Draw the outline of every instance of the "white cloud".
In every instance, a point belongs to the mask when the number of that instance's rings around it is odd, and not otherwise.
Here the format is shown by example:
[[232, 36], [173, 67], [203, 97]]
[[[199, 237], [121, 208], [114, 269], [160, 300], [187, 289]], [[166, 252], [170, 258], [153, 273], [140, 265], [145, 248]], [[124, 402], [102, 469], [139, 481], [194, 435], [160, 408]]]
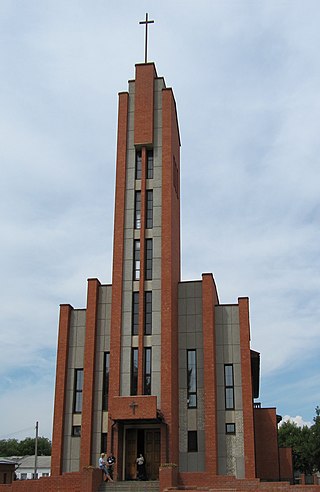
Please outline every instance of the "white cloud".
[[298, 415], [294, 417], [288, 416], [290, 415], [285, 415], [279, 425], [280, 427], [284, 423], [289, 421], [294, 423], [298, 425], [298, 427], [308, 426], [309, 428], [312, 424], [312, 422], [308, 421], [304, 421], [302, 417]]

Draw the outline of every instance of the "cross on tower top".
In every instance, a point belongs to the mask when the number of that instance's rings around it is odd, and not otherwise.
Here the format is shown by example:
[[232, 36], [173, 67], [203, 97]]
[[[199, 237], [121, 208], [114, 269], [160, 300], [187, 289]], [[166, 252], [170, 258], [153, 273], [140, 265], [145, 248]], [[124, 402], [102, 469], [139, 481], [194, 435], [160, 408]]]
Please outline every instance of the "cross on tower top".
[[148, 34], [148, 24], [154, 23], [154, 20], [148, 20], [148, 13], [146, 13], [146, 17], [144, 21], [140, 21], [139, 24], [145, 24], [145, 63], [147, 63], [147, 52]]

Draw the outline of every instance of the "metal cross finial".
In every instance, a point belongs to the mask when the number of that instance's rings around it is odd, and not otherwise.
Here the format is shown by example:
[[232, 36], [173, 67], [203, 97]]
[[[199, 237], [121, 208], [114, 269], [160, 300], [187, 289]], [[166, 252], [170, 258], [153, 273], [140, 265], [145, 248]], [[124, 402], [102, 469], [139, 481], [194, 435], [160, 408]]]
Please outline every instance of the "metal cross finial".
[[138, 404], [134, 401], [132, 401], [129, 406], [132, 410], [134, 415], [135, 415], [135, 412], [137, 406], [138, 408]]
[[139, 24], [145, 24], [146, 28], [145, 33], [145, 63], [147, 63], [147, 52], [148, 34], [148, 24], [154, 23], [154, 20], [148, 20], [148, 13], [146, 13], [146, 17], [144, 21], [140, 21]]

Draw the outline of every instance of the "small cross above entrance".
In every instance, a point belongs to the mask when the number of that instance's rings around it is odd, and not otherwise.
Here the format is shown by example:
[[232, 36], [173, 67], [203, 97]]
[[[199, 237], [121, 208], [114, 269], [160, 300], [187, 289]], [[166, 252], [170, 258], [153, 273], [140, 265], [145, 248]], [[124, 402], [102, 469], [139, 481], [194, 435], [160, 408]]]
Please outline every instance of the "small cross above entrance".
[[135, 415], [135, 411], [137, 406], [138, 408], [138, 404], [134, 401], [132, 401], [129, 406], [132, 410], [133, 411], [133, 415]]
[[147, 53], [148, 35], [148, 24], [154, 23], [154, 20], [148, 20], [148, 13], [146, 13], [146, 17], [144, 21], [140, 21], [139, 24], [145, 24], [146, 28], [145, 33], [145, 63], [147, 63]]

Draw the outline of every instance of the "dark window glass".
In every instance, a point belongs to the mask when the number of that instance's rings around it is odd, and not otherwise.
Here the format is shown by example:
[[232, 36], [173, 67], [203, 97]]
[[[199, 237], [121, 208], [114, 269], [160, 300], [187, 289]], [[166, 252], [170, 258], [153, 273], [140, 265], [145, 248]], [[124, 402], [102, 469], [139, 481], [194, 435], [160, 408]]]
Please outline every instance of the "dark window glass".
[[152, 239], [146, 239], [146, 249], [145, 256], [146, 254], [145, 267], [145, 279], [148, 280], [152, 280], [152, 268], [153, 252], [153, 248]]
[[148, 150], [147, 153], [147, 179], [152, 179], [153, 177], [153, 150]]
[[146, 291], [145, 294], [145, 319], [144, 334], [147, 335], [151, 335], [152, 333], [152, 291]]
[[197, 452], [198, 450], [197, 431], [188, 431], [188, 452]]
[[133, 279], [135, 280], [139, 280], [140, 278], [140, 240], [134, 240], [134, 260]]
[[142, 175], [142, 163], [141, 150], [137, 150], [139, 151], [136, 151], [135, 171], [135, 179], [140, 180]]
[[196, 354], [196, 350], [187, 350], [187, 373], [188, 393], [187, 398], [188, 408], [197, 408], [197, 367]]
[[225, 408], [228, 409], [234, 409], [234, 382], [233, 369], [233, 365], [231, 364], [226, 364], [224, 367], [225, 389]]
[[137, 395], [138, 383], [138, 349], [133, 347], [131, 355], [131, 395]]
[[140, 229], [141, 227], [141, 191], [136, 191], [135, 194], [135, 203], [134, 222], [134, 228], [136, 229]]
[[104, 355], [104, 363], [103, 384], [103, 404], [102, 406], [103, 410], [107, 411], [108, 409], [108, 405], [109, 387], [109, 383], [110, 363], [110, 352], [105, 352]]
[[236, 432], [236, 428], [235, 423], [226, 423], [226, 434], [235, 434]]
[[75, 369], [74, 393], [74, 412], [77, 413], [81, 413], [82, 411], [82, 400], [83, 380], [83, 369]]
[[77, 437], [81, 437], [81, 426], [73, 426], [72, 429], [72, 436]]
[[132, 307], [132, 335], [138, 335], [139, 327], [139, 292], [133, 292]]
[[101, 448], [100, 452], [102, 453], [106, 453], [107, 449], [107, 435], [109, 434], [105, 433], [102, 433], [101, 436]]
[[151, 229], [153, 226], [153, 191], [151, 190], [147, 190], [146, 195], [146, 228]]
[[144, 394], [147, 395], [151, 395], [151, 357], [152, 349], [150, 348], [145, 348], [144, 355]]

